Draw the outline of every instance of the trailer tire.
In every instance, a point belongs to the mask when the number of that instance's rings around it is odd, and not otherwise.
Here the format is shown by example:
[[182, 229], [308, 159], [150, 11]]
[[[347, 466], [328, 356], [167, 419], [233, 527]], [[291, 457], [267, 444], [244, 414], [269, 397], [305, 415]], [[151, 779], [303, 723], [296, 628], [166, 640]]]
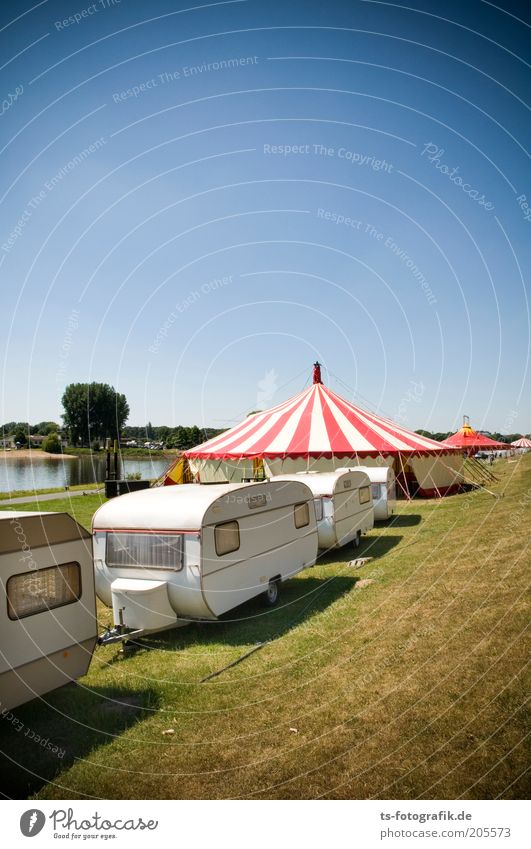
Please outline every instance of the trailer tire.
[[263, 594], [264, 603], [269, 607], [275, 606], [278, 601], [279, 595], [279, 584], [278, 580], [273, 579], [269, 581], [267, 590]]

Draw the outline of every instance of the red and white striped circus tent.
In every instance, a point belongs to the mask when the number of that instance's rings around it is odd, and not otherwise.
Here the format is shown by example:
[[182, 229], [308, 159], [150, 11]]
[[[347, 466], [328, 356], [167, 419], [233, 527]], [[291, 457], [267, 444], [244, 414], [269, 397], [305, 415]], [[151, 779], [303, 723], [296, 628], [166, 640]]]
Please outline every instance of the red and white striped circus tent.
[[[399, 484], [409, 492], [412, 488], [423, 495], [441, 495], [455, 489], [462, 481], [463, 460], [461, 452], [410, 431], [390, 420], [357, 407], [323, 385], [319, 366], [316, 362], [312, 385], [301, 393], [266, 411], [251, 415], [238, 425], [184, 453], [193, 474], [204, 482], [253, 478], [261, 466], [266, 476], [309, 470], [326, 471], [344, 466], [367, 465], [393, 465]], [[165, 482], [173, 483], [170, 469]]]
[[521, 438], [510, 443], [512, 448], [522, 449], [527, 450], [531, 449], [531, 440], [525, 437], [521, 437]]

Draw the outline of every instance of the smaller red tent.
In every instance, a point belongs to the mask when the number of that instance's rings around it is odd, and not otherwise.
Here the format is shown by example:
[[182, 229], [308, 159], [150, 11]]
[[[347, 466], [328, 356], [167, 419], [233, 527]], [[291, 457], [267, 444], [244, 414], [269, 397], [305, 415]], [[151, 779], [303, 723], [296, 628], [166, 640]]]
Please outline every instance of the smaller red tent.
[[492, 439], [474, 430], [470, 425], [468, 416], [463, 416], [463, 426], [455, 433], [446, 439], [442, 444], [463, 449], [469, 455], [474, 454], [479, 451], [508, 450], [511, 446], [506, 444]]

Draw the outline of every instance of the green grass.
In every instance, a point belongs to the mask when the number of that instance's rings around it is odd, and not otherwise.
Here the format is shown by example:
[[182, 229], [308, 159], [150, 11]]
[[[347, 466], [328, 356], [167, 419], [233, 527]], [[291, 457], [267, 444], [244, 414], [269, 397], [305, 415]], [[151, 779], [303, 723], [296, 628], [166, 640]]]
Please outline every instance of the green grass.
[[[528, 453], [517, 462], [496, 464], [498, 499], [479, 491], [438, 500], [400, 502], [394, 521], [369, 533], [357, 554], [374, 558], [361, 568], [349, 567], [352, 549], [332, 554], [284, 585], [280, 607], [267, 612], [256, 599], [217, 623], [192, 626], [150, 637], [138, 653], [123, 659], [114, 646], [97, 649], [88, 675], [79, 682], [14, 711], [23, 723], [66, 749], [63, 760], [45, 752], [4, 722], [0, 726], [0, 747], [10, 759], [5, 793], [38, 798], [402, 798], [523, 798], [526, 793], [526, 660], [528, 532], [531, 509], [531, 457]], [[46, 502], [46, 509], [68, 509], [87, 527], [100, 498], [95, 496]], [[206, 685], [200, 680], [266, 638], [272, 642]], [[109, 610], [100, 608], [102, 625], [111, 619]]]
[[68, 512], [78, 520], [81, 524], [90, 529], [92, 517], [96, 509], [106, 500], [103, 492], [80, 497], [70, 498], [67, 495], [61, 498], [42, 501], [40, 505], [38, 501], [2, 507], [0, 503], [0, 509], [4, 510], [29, 511], [36, 511], [40, 509], [51, 512]]
[[[42, 494], [65, 493], [65, 487], [24, 490], [19, 490], [0, 493], [0, 501], [26, 496], [37, 496]], [[81, 484], [68, 487], [68, 491], [85, 491], [98, 489], [104, 486], [103, 482], [102, 483]]]

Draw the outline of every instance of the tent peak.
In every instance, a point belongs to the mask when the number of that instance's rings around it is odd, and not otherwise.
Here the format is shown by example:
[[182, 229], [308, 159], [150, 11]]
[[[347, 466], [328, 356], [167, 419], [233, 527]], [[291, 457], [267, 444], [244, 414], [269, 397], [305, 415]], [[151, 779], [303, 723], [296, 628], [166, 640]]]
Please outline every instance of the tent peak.
[[313, 366], [313, 384], [322, 384], [321, 373], [321, 365], [317, 360]]

